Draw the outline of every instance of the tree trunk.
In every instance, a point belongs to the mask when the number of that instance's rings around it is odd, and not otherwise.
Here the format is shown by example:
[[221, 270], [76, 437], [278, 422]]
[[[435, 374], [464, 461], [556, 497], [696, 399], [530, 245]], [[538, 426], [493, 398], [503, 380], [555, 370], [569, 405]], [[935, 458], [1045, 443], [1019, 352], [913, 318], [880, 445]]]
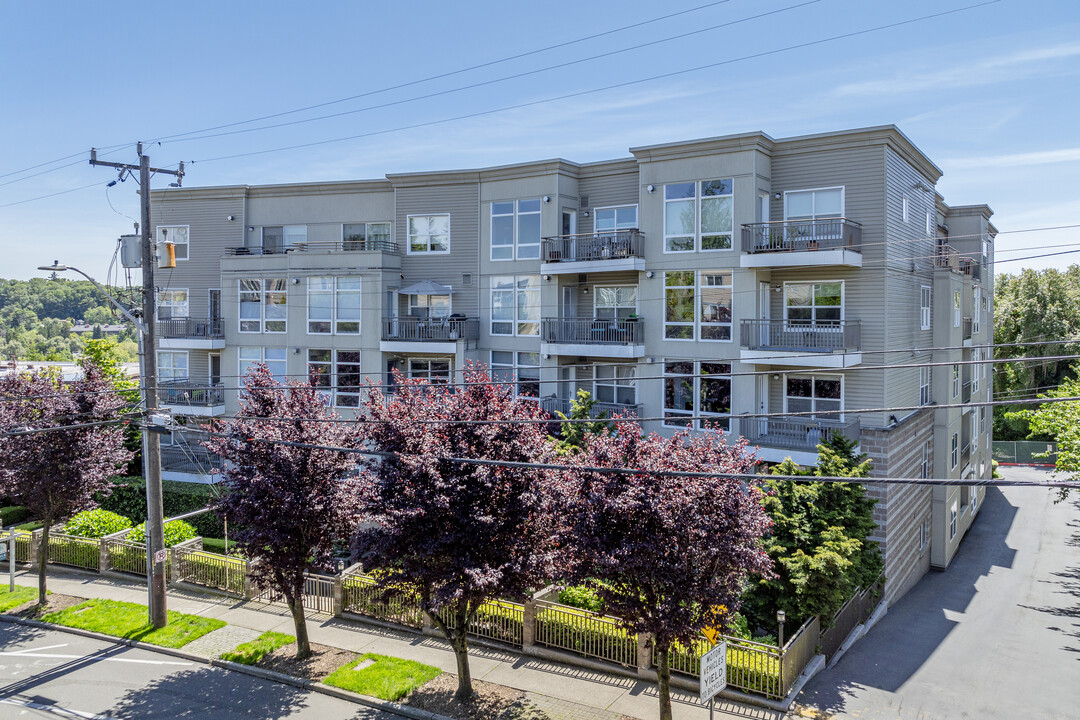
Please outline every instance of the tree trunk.
[[306, 619], [302, 599], [302, 587], [300, 593], [296, 593], [293, 587], [291, 592], [286, 594], [287, 603], [293, 618], [297, 648], [296, 657], [299, 661], [312, 655], [306, 625]]
[[661, 644], [657, 643], [654, 647], [657, 661], [658, 689], [658, 694], [660, 710], [660, 720], [672, 720], [672, 710], [670, 694], [670, 669], [668, 652], [670, 644], [666, 643]]
[[454, 698], [463, 702], [473, 699], [473, 691], [467, 646], [468, 610], [468, 602], [462, 602], [457, 609], [457, 626], [454, 630], [451, 640], [455, 655], [458, 673], [458, 688]]
[[43, 524], [41, 542], [38, 552], [38, 577], [39, 595], [38, 606], [45, 606], [47, 598], [46, 577], [46, 571], [49, 552], [49, 535], [51, 523], [51, 519], [47, 518]]

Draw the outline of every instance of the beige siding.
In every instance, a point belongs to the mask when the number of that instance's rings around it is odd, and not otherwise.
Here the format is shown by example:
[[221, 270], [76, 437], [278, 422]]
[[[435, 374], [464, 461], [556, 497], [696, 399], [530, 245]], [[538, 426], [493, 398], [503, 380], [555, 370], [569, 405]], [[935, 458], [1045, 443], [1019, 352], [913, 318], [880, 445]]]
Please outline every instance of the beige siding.
[[628, 162], [613, 163], [582, 168], [578, 189], [580, 197], [588, 197], [589, 205], [580, 209], [591, 212], [587, 218], [580, 214], [578, 220], [578, 233], [593, 232], [593, 209], [599, 207], [639, 204], [639, 183], [636, 163]]

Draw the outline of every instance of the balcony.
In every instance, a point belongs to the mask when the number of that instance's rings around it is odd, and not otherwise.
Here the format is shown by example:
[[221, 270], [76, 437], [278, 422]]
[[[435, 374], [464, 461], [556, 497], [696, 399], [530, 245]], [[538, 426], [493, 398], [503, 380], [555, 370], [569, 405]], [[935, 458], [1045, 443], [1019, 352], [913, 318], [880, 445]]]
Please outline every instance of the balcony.
[[163, 349], [220, 349], [225, 347], [223, 318], [180, 318], [160, 319], [156, 321], [155, 328], [159, 346]]
[[158, 390], [159, 405], [179, 415], [200, 416], [212, 416], [223, 415], [225, 411], [224, 388], [218, 385], [202, 384], [196, 384], [185, 381], [170, 381], [159, 383]]
[[397, 243], [387, 240], [350, 240], [315, 242], [298, 242], [290, 246], [252, 247], [236, 247], [226, 248], [225, 254], [229, 256], [277, 255], [298, 252], [323, 252], [327, 253], [342, 252], [381, 252], [393, 254], [400, 254], [400, 248]]
[[385, 352], [408, 351], [427, 353], [456, 353], [459, 341], [476, 341], [479, 336], [480, 320], [476, 318], [455, 315], [450, 317], [430, 318], [407, 317], [393, 318], [383, 318], [382, 323], [380, 349]]
[[[771, 462], [780, 461], [789, 456], [801, 464], [815, 464], [818, 444], [838, 434], [843, 435], [858, 444], [860, 437], [860, 420], [857, 416], [849, 420], [831, 420], [806, 417], [788, 418], [739, 418], [739, 432], [752, 445], [761, 446], [757, 456]], [[809, 453], [815, 457], [793, 455], [793, 453]], [[771, 449], [783, 452], [767, 452]]]
[[859, 320], [816, 322], [764, 319], [748, 319], [741, 322], [740, 333], [741, 359], [746, 362], [814, 367], [845, 368], [861, 363], [861, 325]]
[[862, 232], [860, 224], [845, 218], [822, 219], [744, 224], [742, 228], [742, 247], [741, 266], [759, 268], [798, 266], [839, 266], [862, 267], [861, 241]]
[[543, 318], [541, 322], [541, 352], [547, 354], [614, 357], [619, 358], [637, 358], [644, 356], [643, 323], [640, 319], [629, 320], [599, 319]]
[[964, 341], [970, 341], [973, 336], [973, 317], [963, 317], [962, 322], [962, 336]]
[[221, 479], [220, 474], [215, 474], [213, 470], [223, 468], [224, 462], [221, 456], [215, 454], [200, 446], [178, 445], [163, 445], [161, 449], [161, 461], [162, 479], [207, 483], [216, 482]]
[[[617, 414], [626, 415], [631, 413], [639, 417], [641, 413], [641, 404], [630, 404], [595, 402], [590, 413], [590, 417], [598, 419], [608, 419]], [[568, 399], [553, 397], [539, 398], [540, 406], [545, 412], [553, 417], [557, 417], [556, 413], [560, 412], [567, 416], [571, 414], [571, 401]]]
[[971, 401], [972, 389], [972, 382], [969, 381], [962, 384], [961, 401], [963, 403], [968, 403]]
[[590, 272], [644, 271], [644, 235], [636, 229], [621, 230], [550, 237], [543, 240], [541, 274], [564, 274]]

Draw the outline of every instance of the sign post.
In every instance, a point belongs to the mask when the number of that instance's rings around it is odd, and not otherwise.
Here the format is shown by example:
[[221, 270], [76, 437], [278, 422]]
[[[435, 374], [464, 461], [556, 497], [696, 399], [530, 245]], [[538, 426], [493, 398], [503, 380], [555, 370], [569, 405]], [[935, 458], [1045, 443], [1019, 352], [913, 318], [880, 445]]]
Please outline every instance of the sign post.
[[708, 702], [711, 720], [713, 716], [713, 699], [715, 695], [725, 689], [727, 684], [726, 677], [726, 665], [727, 647], [726, 640], [714, 645], [700, 660], [700, 699], [703, 705]]
[[16, 550], [16, 532], [14, 528], [11, 528], [9, 534], [8, 558], [9, 562], [9, 592], [14, 593], [15, 589], [15, 572]]

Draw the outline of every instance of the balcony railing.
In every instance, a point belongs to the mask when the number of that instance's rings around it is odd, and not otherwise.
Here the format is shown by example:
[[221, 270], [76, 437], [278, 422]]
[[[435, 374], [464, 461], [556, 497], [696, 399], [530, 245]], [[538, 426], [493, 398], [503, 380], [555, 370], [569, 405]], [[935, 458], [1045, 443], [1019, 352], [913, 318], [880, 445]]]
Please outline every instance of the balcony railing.
[[169, 381], [159, 383], [158, 389], [159, 403], [165, 405], [203, 407], [210, 407], [224, 405], [224, 390], [223, 386], [204, 384], [195, 384], [185, 381]]
[[962, 325], [963, 331], [963, 339], [967, 340], [972, 338], [973, 332], [973, 318], [969, 317], [963, 317]]
[[768, 350], [811, 352], [829, 352], [848, 349], [858, 349], [861, 345], [861, 328], [860, 321], [818, 321], [820, 322], [764, 319], [748, 319], [741, 322], [741, 346], [753, 350], [763, 349]]
[[644, 235], [637, 229], [620, 230], [550, 237], [543, 240], [543, 260], [547, 263], [581, 261], [595, 261], [625, 258], [644, 258]]
[[476, 340], [479, 336], [479, 319], [463, 317], [429, 318], [403, 317], [399, 318], [383, 318], [382, 340], [393, 341], [415, 341], [448, 342], [460, 340]]
[[215, 469], [221, 469], [225, 463], [222, 458], [200, 446], [178, 445], [162, 445], [161, 450], [161, 467], [162, 471], [209, 475]]
[[860, 434], [860, 421], [858, 417], [847, 420], [834, 420], [796, 417], [783, 419], [775, 418], [739, 418], [740, 433], [752, 445], [802, 451], [816, 451], [817, 445], [838, 434], [858, 443]]
[[962, 383], [962, 390], [961, 397], [962, 403], [966, 403], [970, 402], [972, 393], [972, 381]]
[[959, 468], [963, 469], [970, 464], [971, 451], [971, 447], [970, 443], [966, 443], [961, 447]]
[[[600, 419], [607, 419], [616, 414], [626, 415], [631, 413], [640, 417], [641, 406], [637, 404], [629, 404], [597, 402], [592, 405], [590, 417]], [[553, 417], [557, 417], [556, 413], [560, 412], [567, 416], [571, 415], [571, 403], [569, 399], [554, 397], [539, 398], [540, 405], [543, 410]]]
[[787, 221], [779, 221], [746, 224], [742, 225], [743, 251], [749, 253], [805, 251], [824, 249], [845, 249], [861, 253], [861, 224], [844, 218]]
[[357, 252], [374, 251], [396, 254], [400, 253], [399, 245], [395, 242], [384, 240], [343, 240], [337, 241], [298, 242], [291, 246], [251, 247], [236, 247], [226, 248], [226, 254], [232, 256], [265, 255], [275, 255], [296, 252]]
[[170, 319], [159, 319], [156, 323], [156, 333], [159, 338], [174, 339], [224, 338], [223, 318], [172, 318]]
[[637, 320], [542, 318], [541, 337], [543, 342], [565, 344], [632, 345], [643, 344], [643, 321]]

